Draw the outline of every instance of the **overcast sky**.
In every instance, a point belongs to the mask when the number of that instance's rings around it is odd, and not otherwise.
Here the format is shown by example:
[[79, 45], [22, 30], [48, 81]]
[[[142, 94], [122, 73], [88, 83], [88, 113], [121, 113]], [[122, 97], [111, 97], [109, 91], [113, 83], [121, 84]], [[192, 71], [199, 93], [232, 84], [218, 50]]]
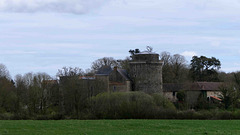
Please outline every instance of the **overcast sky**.
[[58, 70], [65, 66], [79, 67], [85, 69], [90, 68], [93, 61], [103, 57], [113, 57], [116, 59], [123, 59], [129, 55], [128, 50], [138, 48], [145, 51], [146, 46], [152, 46], [155, 52], [160, 53], [164, 51], [168, 51], [172, 54], [180, 54], [185, 56], [190, 63], [191, 57], [195, 55], [199, 56], [204, 55], [208, 57], [214, 56], [222, 62], [222, 71], [229, 72], [240, 70], [240, 0], [0, 0], [0, 62], [6, 65], [13, 77], [17, 74], [23, 74], [29, 72], [45, 72], [55, 77]]

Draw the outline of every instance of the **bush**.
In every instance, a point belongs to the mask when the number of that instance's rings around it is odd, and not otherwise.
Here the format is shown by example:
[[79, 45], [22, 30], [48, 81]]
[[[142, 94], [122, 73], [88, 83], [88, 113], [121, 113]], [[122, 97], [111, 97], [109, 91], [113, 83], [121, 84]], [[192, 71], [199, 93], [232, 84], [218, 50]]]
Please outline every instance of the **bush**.
[[0, 116], [0, 120], [11, 120], [14, 115], [10, 113], [1, 113]]
[[90, 99], [92, 113], [95, 118], [106, 119], [138, 119], [145, 118], [143, 119], [158, 118], [166, 118], [170, 117], [173, 118], [173, 116], [168, 116], [168, 114], [176, 113], [176, 109], [174, 105], [167, 99], [160, 94], [154, 94], [151, 96], [145, 93], [141, 92], [115, 92], [113, 93], [104, 93], [97, 95], [97, 96]]
[[91, 109], [96, 117], [97, 118], [108, 118], [112, 119], [121, 118], [147, 118], [150, 113], [156, 106], [152, 97], [149, 95], [142, 92], [117, 92], [113, 93], [103, 93], [96, 96], [91, 99]]
[[153, 97], [155, 104], [156, 102], [156, 105], [162, 109], [167, 109], [176, 110], [176, 108], [174, 104], [161, 94], [157, 93], [156, 93], [151, 96]]

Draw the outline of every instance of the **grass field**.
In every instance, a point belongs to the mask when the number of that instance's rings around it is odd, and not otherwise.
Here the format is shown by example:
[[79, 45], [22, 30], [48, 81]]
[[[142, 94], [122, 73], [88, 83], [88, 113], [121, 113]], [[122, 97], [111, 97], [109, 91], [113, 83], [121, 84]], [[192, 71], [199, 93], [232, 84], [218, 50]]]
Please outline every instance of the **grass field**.
[[232, 134], [230, 135], [240, 134], [240, 120], [68, 120], [50, 121], [52, 120], [44, 121], [20, 120], [21, 121], [2, 120], [0, 123], [0, 135], [157, 135], [161, 134], [166, 135], [184, 135], [188, 134], [197, 135], [202, 135], [206, 134], [210, 135], [214, 134], [217, 135], [221, 135]]

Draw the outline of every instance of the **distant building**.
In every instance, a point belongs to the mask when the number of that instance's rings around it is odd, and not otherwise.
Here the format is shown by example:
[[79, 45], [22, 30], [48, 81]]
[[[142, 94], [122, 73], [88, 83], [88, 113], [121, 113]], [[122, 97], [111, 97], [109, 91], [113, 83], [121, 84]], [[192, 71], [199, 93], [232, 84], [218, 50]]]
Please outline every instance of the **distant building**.
[[[93, 96], [99, 93], [104, 92], [114, 92], [119, 91], [123, 92], [132, 91], [142, 91], [149, 94], [159, 92], [163, 92], [162, 87], [163, 84], [162, 79], [162, 68], [163, 62], [159, 60], [159, 54], [147, 51], [143, 51], [145, 52], [136, 53], [132, 56], [132, 60], [128, 63], [130, 63], [130, 69], [129, 73], [124, 69], [119, 69], [118, 67], [114, 67], [114, 69], [108, 66], [101, 67], [96, 73], [95, 76], [89, 77], [83, 76], [78, 78], [79, 89], [80, 88], [85, 90], [87, 94], [88, 92], [88, 96]], [[62, 77], [60, 81], [60, 82], [64, 83], [65, 82], [70, 78], [67, 77]], [[79, 85], [84, 85], [82, 86]]]
[[124, 69], [119, 69], [118, 67], [114, 67], [114, 69], [108, 66], [105, 66], [101, 68], [96, 72], [95, 77], [96, 80], [101, 80], [104, 84], [104, 88], [109, 92], [114, 92], [119, 91], [123, 92], [132, 91], [142, 91], [146, 93], [151, 93], [162, 92], [162, 66], [163, 62], [159, 60], [159, 54], [145, 51], [143, 52], [137, 53], [132, 56], [132, 60], [130, 62], [130, 69], [129, 73]]
[[197, 100], [201, 93], [206, 99], [213, 100], [222, 100], [218, 98], [221, 94], [221, 92], [220, 87], [224, 84], [220, 82], [196, 82], [194, 83], [190, 83], [178, 84], [174, 83], [166, 84], [163, 85], [163, 91], [165, 96], [170, 100], [174, 102], [177, 101], [177, 93], [180, 91], [185, 91], [186, 97], [186, 102], [192, 105], [196, 104]]
[[[186, 101], [190, 106], [194, 106], [197, 102], [198, 98], [201, 94], [210, 100], [222, 100], [218, 98], [221, 94], [219, 87], [223, 84], [222, 83], [216, 82], [200, 82], [180, 84], [163, 84], [162, 75], [162, 70], [163, 62], [159, 58], [159, 54], [148, 51], [143, 51], [145, 52], [133, 53], [132, 58], [129, 62], [129, 66], [130, 68], [128, 73], [125, 69], [120, 69], [117, 67], [112, 68], [108, 66], [104, 66], [99, 69], [94, 76], [83, 76], [75, 78], [75, 84], [79, 86], [76, 88], [80, 90], [85, 94], [82, 94], [86, 97], [91, 97], [103, 92], [120, 92], [137, 91], [141, 91], [149, 94], [156, 93], [163, 93], [170, 101], [177, 102], [177, 93], [182, 90], [185, 91], [186, 97]], [[61, 77], [60, 82], [60, 87], [62, 88], [64, 87], [64, 83], [67, 84], [69, 79], [74, 79], [74, 78], [70, 77]]]
[[115, 66], [113, 70], [111, 67], [107, 66], [108, 67], [103, 67], [99, 69], [95, 76], [97, 80], [102, 80], [105, 85], [105, 87], [106, 91], [111, 92], [121, 91], [123, 92], [130, 91], [132, 90], [131, 81], [128, 74], [126, 70], [122, 69], [119, 69], [116, 67]]

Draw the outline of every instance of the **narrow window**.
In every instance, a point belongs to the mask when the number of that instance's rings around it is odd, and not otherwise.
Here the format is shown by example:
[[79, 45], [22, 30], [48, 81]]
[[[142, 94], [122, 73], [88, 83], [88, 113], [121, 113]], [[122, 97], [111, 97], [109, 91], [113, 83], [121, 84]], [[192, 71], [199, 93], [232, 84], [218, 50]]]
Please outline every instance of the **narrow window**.
[[172, 95], [174, 98], [176, 94], [174, 91]]
[[116, 86], [113, 86], [113, 92], [117, 91], [116, 90]]

